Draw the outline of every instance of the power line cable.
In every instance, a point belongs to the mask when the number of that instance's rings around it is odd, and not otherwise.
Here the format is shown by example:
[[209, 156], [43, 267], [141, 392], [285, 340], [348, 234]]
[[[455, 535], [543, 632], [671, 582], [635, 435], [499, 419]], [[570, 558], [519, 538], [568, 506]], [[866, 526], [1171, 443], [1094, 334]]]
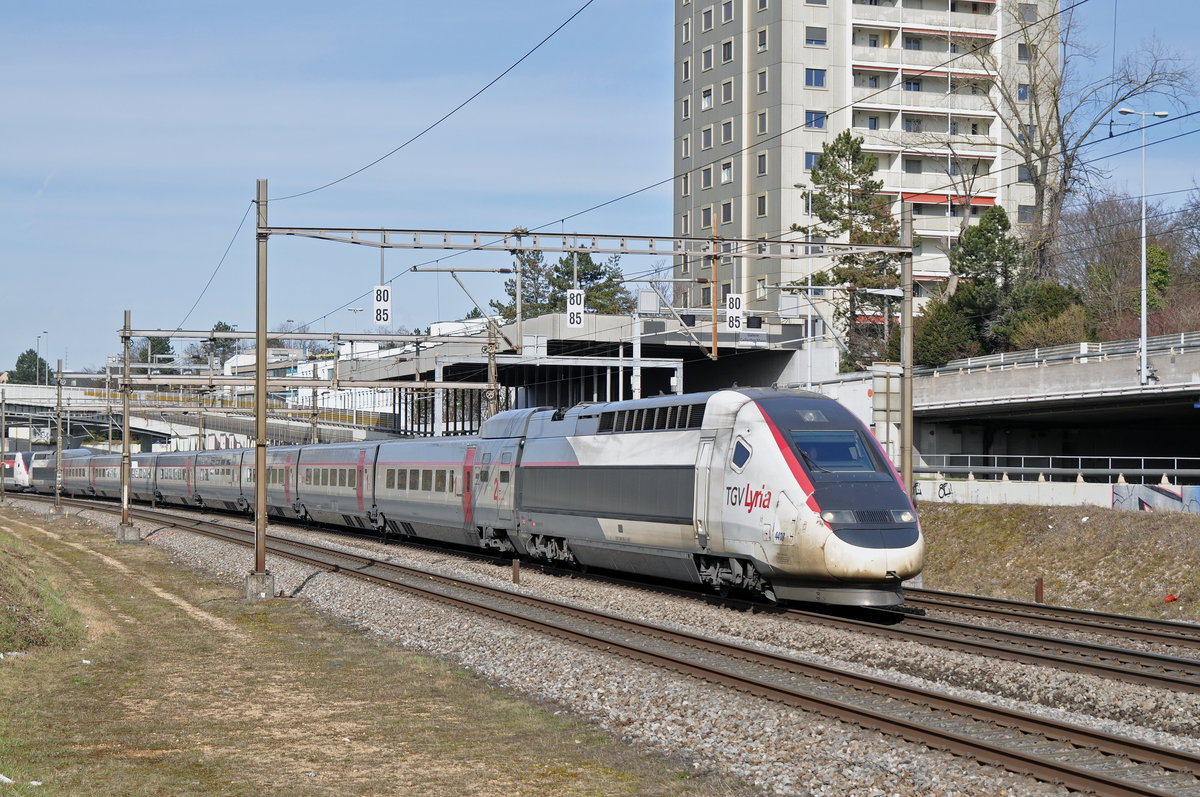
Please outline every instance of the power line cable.
[[269, 201], [284, 201], [309, 195], [341, 183], [369, 169], [385, 160], [419, 139], [437, 127], [497, 83], [544, 45], [592, 4], [595, 0], [587, 0], [578, 9], [533, 47], [490, 81], [458, 105], [422, 130], [395, 148], [371, 162], [339, 178], [325, 184], [309, 190], [277, 198]]

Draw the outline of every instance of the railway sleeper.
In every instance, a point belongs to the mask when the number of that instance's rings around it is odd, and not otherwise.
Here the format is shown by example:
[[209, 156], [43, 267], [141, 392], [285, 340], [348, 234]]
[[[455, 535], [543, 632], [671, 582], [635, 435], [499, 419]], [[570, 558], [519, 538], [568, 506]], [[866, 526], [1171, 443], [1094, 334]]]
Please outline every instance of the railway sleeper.
[[528, 553], [531, 558], [539, 561], [571, 565], [579, 565], [578, 561], [565, 539], [546, 535], [535, 534], [530, 536], [527, 546]]
[[699, 578], [702, 583], [723, 595], [734, 589], [743, 590], [763, 595], [771, 600], [777, 600], [770, 585], [758, 572], [752, 563], [731, 557], [722, 557], [699, 554], [694, 557]]

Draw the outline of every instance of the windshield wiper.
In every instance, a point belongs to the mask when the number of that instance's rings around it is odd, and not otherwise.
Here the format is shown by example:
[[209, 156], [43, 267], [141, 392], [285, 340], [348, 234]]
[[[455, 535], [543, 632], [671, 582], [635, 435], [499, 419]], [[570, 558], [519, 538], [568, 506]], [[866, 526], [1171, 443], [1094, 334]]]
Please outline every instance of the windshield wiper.
[[833, 471], [826, 469], [815, 462], [801, 447], [797, 446], [797, 450], [800, 454], [807, 466], [812, 469], [827, 473], [832, 473]]

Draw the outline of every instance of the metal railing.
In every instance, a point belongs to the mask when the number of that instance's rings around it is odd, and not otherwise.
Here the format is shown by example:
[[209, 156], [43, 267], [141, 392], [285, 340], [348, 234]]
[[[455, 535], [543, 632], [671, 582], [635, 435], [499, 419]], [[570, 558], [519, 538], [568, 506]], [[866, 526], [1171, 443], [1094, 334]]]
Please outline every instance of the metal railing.
[[1114, 483], [1123, 478], [1127, 483], [1158, 484], [1164, 477], [1173, 484], [1200, 484], [1200, 458], [1168, 457], [1030, 455], [937, 454], [921, 455], [921, 462], [913, 472], [924, 474], [940, 474], [949, 478], [1001, 479], [1006, 477], [1014, 481], [1076, 481], [1081, 478], [1087, 482]]

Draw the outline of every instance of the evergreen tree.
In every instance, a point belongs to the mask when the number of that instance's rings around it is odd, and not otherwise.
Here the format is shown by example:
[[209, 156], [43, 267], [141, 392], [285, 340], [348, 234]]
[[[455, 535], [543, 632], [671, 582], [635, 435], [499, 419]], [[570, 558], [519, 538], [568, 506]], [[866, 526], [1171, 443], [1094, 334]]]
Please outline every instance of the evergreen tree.
[[49, 370], [49, 365], [44, 359], [40, 357], [34, 349], [29, 349], [19, 355], [14, 367], [9, 376], [10, 383], [17, 384], [37, 384], [39, 380], [38, 374], [47, 374]]
[[[812, 197], [812, 210], [819, 220], [818, 233], [830, 238], [862, 246], [899, 245], [899, 226], [891, 212], [891, 199], [880, 193], [883, 181], [872, 178], [877, 166], [876, 157], [862, 150], [863, 139], [844, 131], [831, 142], [825, 144], [811, 172], [815, 192]], [[835, 300], [835, 317], [846, 328], [847, 350], [842, 365], [843, 370], [859, 370], [871, 362], [884, 357], [883, 325], [873, 322], [885, 313], [883, 297], [870, 291], [897, 287], [899, 283], [899, 255], [883, 253], [851, 253], [837, 256], [830, 272], [834, 282], [846, 285], [846, 300]], [[873, 320], [866, 324], [859, 324], [861, 315]]]
[[[549, 279], [551, 267], [545, 262], [542, 251], [520, 250], [513, 250], [514, 262], [513, 267], [521, 272], [522, 315], [527, 318], [552, 312], [551, 291]], [[514, 276], [505, 281], [504, 289], [508, 299], [507, 303], [491, 299], [489, 303], [493, 310], [506, 321], [514, 320], [516, 315], [517, 280]]]
[[914, 363], [924, 366], [940, 367], [950, 360], [976, 355], [979, 351], [979, 345], [975, 337], [975, 330], [960, 308], [953, 302], [934, 299], [926, 305], [923, 313], [916, 321], [914, 333]]
[[578, 253], [574, 263], [571, 254], [565, 254], [558, 260], [549, 277], [551, 288], [551, 305], [554, 312], [566, 312], [566, 291], [573, 287], [574, 274], [578, 272], [578, 288], [585, 290], [585, 306], [588, 311], [608, 315], [620, 315], [632, 312], [636, 304], [635, 299], [622, 283], [623, 275], [619, 267], [619, 256], [614, 255], [602, 263], [594, 260], [589, 252]]

